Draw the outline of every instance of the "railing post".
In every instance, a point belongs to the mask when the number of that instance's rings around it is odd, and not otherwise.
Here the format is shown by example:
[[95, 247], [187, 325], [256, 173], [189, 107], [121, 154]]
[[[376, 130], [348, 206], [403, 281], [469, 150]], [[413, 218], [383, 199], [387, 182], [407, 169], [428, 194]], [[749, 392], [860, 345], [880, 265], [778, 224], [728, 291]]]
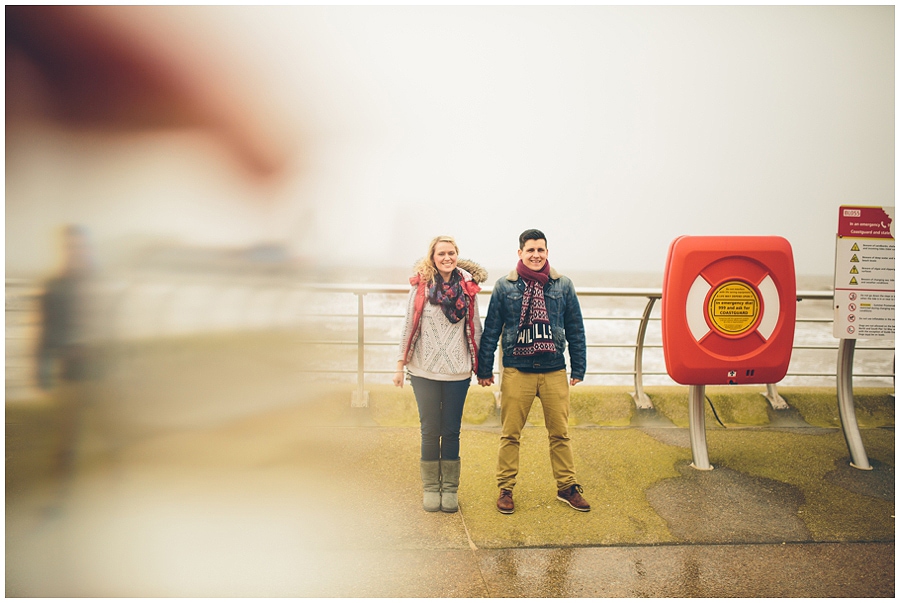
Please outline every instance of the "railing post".
[[363, 298], [365, 294], [364, 292], [357, 292], [358, 302], [358, 323], [357, 346], [358, 350], [357, 371], [357, 389], [353, 394], [351, 400], [351, 407], [368, 407], [368, 392], [365, 391], [364, 386], [365, 354], [365, 331], [364, 308]]
[[863, 445], [855, 412], [852, 384], [852, 370], [855, 345], [855, 339], [841, 339], [838, 354], [837, 381], [838, 387], [838, 408], [843, 432], [851, 457], [850, 465], [855, 468], [863, 470], [872, 470]]
[[631, 395], [638, 409], [652, 409], [653, 405], [649, 398], [645, 393], [643, 389], [642, 376], [642, 358], [645, 336], [651, 312], [655, 302], [655, 297], [650, 297], [645, 309], [638, 332], [636, 346], [634, 363], [635, 377], [635, 392]]

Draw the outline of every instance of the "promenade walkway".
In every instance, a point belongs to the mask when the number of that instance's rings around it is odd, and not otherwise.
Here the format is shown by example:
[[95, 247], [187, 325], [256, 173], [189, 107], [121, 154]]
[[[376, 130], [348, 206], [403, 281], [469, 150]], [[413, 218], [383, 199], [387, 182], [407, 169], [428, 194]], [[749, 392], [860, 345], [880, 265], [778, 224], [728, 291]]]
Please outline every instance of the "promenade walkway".
[[371, 409], [361, 410], [324, 398], [217, 421], [197, 421], [104, 447], [88, 436], [77, 471], [69, 480], [50, 479], [48, 454], [53, 422], [52, 410], [7, 408], [6, 596], [197, 597], [894, 597], [894, 455], [893, 396], [873, 396], [858, 413], [873, 471], [854, 470], [833, 410], [812, 418], [797, 394], [798, 407], [781, 415], [768, 409], [764, 398], [719, 406], [707, 422], [711, 472], [692, 470], [688, 431], [678, 404], [641, 414], [632, 408], [611, 422], [577, 412], [572, 432], [579, 477], [593, 511], [579, 514], [556, 500], [547, 453], [547, 439], [538, 414], [524, 435], [515, 513], [506, 517], [495, 510], [494, 468], [499, 430], [495, 415], [467, 422], [463, 429], [460, 513], [424, 513], [418, 474], [418, 429], [407, 389], [393, 406], [373, 391]]

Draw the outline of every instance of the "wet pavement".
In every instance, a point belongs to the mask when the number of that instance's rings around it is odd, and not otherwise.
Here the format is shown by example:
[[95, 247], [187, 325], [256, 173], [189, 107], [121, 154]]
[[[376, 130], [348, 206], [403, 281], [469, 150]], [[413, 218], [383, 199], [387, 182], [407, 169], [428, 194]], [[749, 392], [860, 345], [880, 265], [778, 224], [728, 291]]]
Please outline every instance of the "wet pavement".
[[[692, 470], [688, 430], [662, 420], [618, 428], [584, 426], [571, 429], [580, 481], [594, 509], [580, 514], [556, 500], [549, 464], [546, 432], [539, 426], [525, 428], [515, 514], [498, 514], [493, 474], [499, 433], [496, 425], [465, 426], [462, 435], [460, 513], [427, 513], [421, 509], [417, 426], [379, 426], [358, 418], [340, 423], [314, 420], [304, 408], [292, 407], [216, 423], [161, 431], [113, 448], [86, 445], [76, 472], [67, 481], [17, 477], [10, 483], [10, 412], [7, 416], [6, 596], [15, 597], [223, 597], [894, 597], [894, 428], [862, 430], [874, 471], [852, 470], [841, 431], [787, 421], [791, 425], [707, 430], [712, 471]], [[31, 472], [41, 473], [41, 463], [33, 460]]]

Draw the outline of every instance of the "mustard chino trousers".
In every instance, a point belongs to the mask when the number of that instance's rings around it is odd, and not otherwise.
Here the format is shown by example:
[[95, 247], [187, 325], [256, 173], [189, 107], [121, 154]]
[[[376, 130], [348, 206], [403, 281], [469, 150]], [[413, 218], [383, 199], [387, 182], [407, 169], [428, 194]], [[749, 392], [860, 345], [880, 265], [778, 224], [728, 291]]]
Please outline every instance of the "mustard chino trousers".
[[501, 416], [502, 426], [497, 469], [497, 481], [500, 489], [513, 490], [519, 466], [519, 449], [521, 433], [535, 398], [540, 398], [549, 439], [551, 465], [558, 490], [562, 490], [576, 484], [574, 458], [568, 433], [569, 397], [569, 384], [565, 369], [548, 373], [528, 373], [504, 366], [501, 384]]

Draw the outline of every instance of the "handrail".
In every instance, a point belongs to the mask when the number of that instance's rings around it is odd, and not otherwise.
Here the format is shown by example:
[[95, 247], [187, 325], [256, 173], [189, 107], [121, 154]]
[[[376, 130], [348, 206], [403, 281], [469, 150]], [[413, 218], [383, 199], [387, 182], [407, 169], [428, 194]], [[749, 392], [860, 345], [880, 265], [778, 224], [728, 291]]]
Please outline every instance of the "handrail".
[[[398, 313], [378, 314], [365, 314], [364, 296], [372, 294], [407, 295], [410, 287], [402, 284], [328, 283], [308, 283], [289, 278], [273, 278], [267, 274], [259, 278], [249, 278], [247, 282], [259, 286], [263, 283], [272, 287], [310, 292], [351, 294], [357, 296], [356, 312], [312, 313], [304, 316], [314, 318], [330, 317], [353, 318], [357, 319], [357, 336], [354, 340], [316, 340], [307, 343], [341, 346], [357, 346], [357, 369], [330, 369], [325, 372], [337, 374], [357, 373], [357, 383], [354, 404], [365, 405], [365, 375], [393, 373], [392, 369], [367, 368], [365, 362], [365, 349], [374, 346], [396, 346], [397, 341], [368, 341], [365, 334], [365, 319], [400, 319], [404, 316]], [[645, 339], [649, 323], [660, 319], [651, 315], [655, 302], [662, 298], [662, 290], [653, 288], [576, 287], [576, 293], [581, 297], [643, 298], [647, 300], [642, 316], [585, 316], [585, 321], [639, 321], [635, 343], [613, 342], [589, 342], [587, 347], [603, 349], [634, 349], [633, 370], [615, 370], [587, 371], [588, 376], [633, 376], [635, 387], [633, 396], [639, 408], [649, 408], [650, 402], [643, 389], [644, 376], [665, 376], [666, 371], [646, 371], [642, 363], [646, 349], [662, 349], [660, 344], [646, 344]], [[797, 291], [797, 300], [832, 300], [832, 291]], [[794, 350], [839, 350], [837, 345], [820, 345], [796, 344]], [[789, 377], [831, 377], [837, 374], [806, 371], [787, 373]], [[23, 279], [7, 279], [7, 287], [33, 287], [33, 282]], [[797, 318], [797, 323], [829, 323], [832, 318]], [[856, 350], [890, 350], [894, 347], [858, 346]], [[894, 377], [893, 373], [887, 374], [867, 373], [856, 377]], [[129, 283], [119, 283], [118, 291], [129, 291]], [[492, 287], [486, 285], [480, 293], [486, 296], [492, 293]], [[177, 283], [169, 282], [176, 287], [183, 282], [176, 278]], [[240, 286], [244, 282], [228, 284]], [[183, 281], [187, 285], [193, 281]], [[486, 311], [486, 303], [482, 311]]]
[[[661, 289], [640, 288], [576, 287], [576, 292], [579, 296], [588, 297], [600, 296], [646, 298], [648, 302], [641, 317], [623, 316], [586, 316], [585, 320], [639, 321], [636, 344], [614, 343], [588, 343], [587, 347], [602, 348], [634, 349], [634, 369], [630, 371], [619, 370], [587, 371], [587, 375], [621, 376], [630, 375], [634, 377], [635, 391], [632, 395], [638, 408], [652, 408], [652, 404], [642, 388], [644, 375], [661, 376], [668, 374], [662, 371], [645, 371], [643, 367], [643, 354], [646, 349], [661, 349], [662, 345], [649, 345], [644, 342], [649, 322], [660, 320], [650, 316], [655, 302], [662, 298]], [[312, 291], [335, 293], [350, 293], [359, 296], [359, 314], [372, 318], [402, 318], [401, 314], [365, 314], [362, 299], [366, 294], [376, 293], [385, 294], [407, 294], [410, 287], [402, 285], [333, 284], [310, 284], [303, 287]], [[833, 300], [833, 291], [809, 291], [796, 292], [796, 300]], [[394, 370], [366, 370], [361, 359], [358, 368], [358, 391], [355, 395], [361, 397], [365, 374], [389, 374]], [[778, 394], [774, 384], [767, 384], [766, 397], [775, 408], [785, 408], [785, 404]], [[390, 346], [398, 344], [392, 341], [365, 341], [362, 327], [358, 334], [358, 346]], [[807, 372], [790, 373], [786, 376], [833, 377], [835, 373]], [[838, 346], [806, 345], [795, 345], [794, 349], [831, 349], [838, 350]], [[833, 320], [824, 318], [798, 318], [797, 323], [827, 323]], [[893, 377], [893, 374], [870, 374], [857, 374], [858, 377]], [[888, 350], [894, 347], [865, 346], [856, 349]], [[492, 294], [492, 287], [486, 285], [480, 293], [487, 295]], [[328, 342], [348, 345], [354, 342]], [[326, 343], [321, 340], [314, 343]]]

